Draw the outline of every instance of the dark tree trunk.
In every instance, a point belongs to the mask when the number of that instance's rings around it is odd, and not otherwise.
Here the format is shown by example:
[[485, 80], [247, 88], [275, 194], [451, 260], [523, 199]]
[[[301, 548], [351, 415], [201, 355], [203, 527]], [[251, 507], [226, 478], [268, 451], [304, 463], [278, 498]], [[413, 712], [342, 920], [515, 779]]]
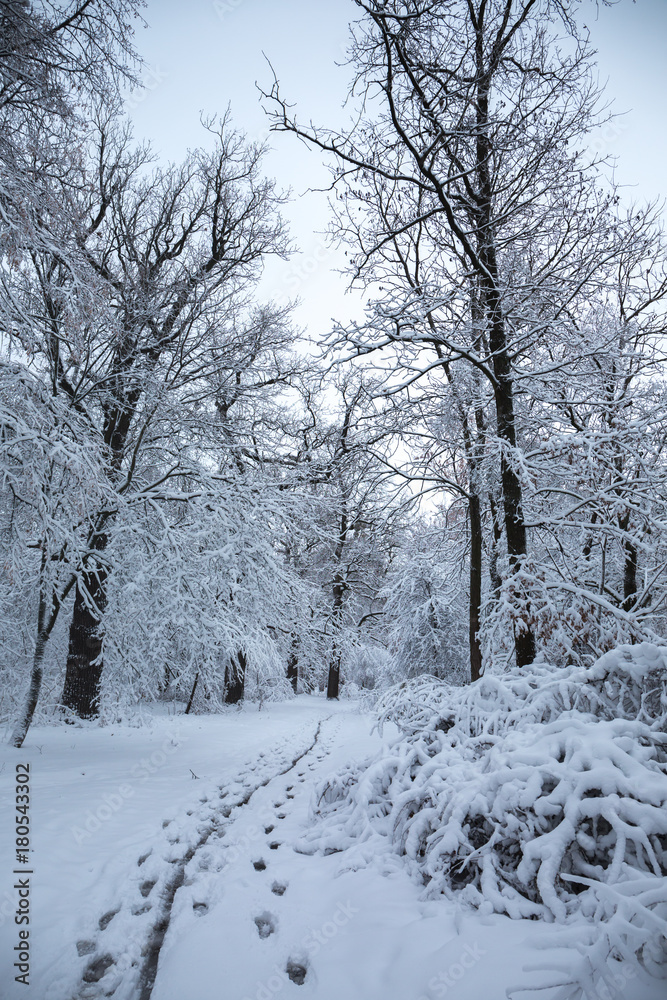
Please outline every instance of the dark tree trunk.
[[470, 665], [471, 682], [476, 680], [482, 675], [482, 653], [479, 639], [482, 595], [482, 526], [480, 500], [479, 495], [471, 495], [469, 499], [470, 535], [471, 548], [470, 553], [470, 566], [469, 629]]
[[338, 699], [339, 695], [340, 665], [340, 660], [338, 652], [334, 650], [333, 657], [329, 667], [327, 687], [327, 700]]
[[[518, 574], [521, 570], [527, 551], [527, 541], [522, 502], [522, 490], [519, 477], [513, 465], [512, 457], [503, 449], [501, 453], [501, 478], [503, 494], [504, 522], [509, 560], [509, 569], [511, 574]], [[513, 389], [511, 377], [498, 378], [495, 394], [499, 438], [509, 445], [510, 452], [516, 448], [516, 438], [513, 399]], [[522, 667], [533, 662], [536, 651], [534, 634], [528, 622], [523, 622], [520, 630], [515, 632], [515, 649], [517, 666]], [[494, 368], [505, 368], [507, 355], [500, 359], [494, 354]]]
[[338, 634], [340, 626], [346, 586], [343, 574], [339, 572], [335, 578], [333, 586], [333, 612], [332, 619], [334, 627], [334, 638], [328, 675], [327, 692], [327, 699], [337, 699], [339, 695], [341, 655]]
[[[72, 710], [80, 717], [87, 719], [96, 717], [99, 713], [100, 686], [103, 669], [102, 648], [103, 644], [102, 617], [107, 604], [106, 584], [108, 573], [99, 565], [84, 573], [77, 587], [70, 630], [66, 674], [61, 701], [63, 706]], [[112, 483], [119, 476], [130, 428], [142, 390], [136, 386], [131, 391], [122, 393], [105, 412], [102, 436], [111, 456], [105, 473]], [[108, 543], [108, 536], [102, 528], [110, 524], [111, 518], [108, 513], [101, 513], [90, 536], [91, 549], [95, 552], [104, 553]], [[135, 362], [129, 354], [125, 358], [118, 357], [112, 367], [115, 378], [122, 379], [127, 373], [124, 369]], [[157, 362], [157, 354], [144, 359], [150, 367]], [[84, 593], [89, 596], [90, 602], [85, 602]], [[92, 610], [88, 605], [92, 601]]]
[[638, 555], [637, 547], [631, 541], [626, 539], [623, 546], [624, 552], [624, 593], [623, 610], [630, 611], [635, 603], [637, 592], [637, 577]]
[[226, 668], [225, 677], [225, 693], [224, 702], [227, 704], [238, 704], [244, 697], [245, 676], [247, 661], [244, 651], [239, 651], [234, 661]]
[[298, 680], [298, 657], [295, 652], [291, 652], [287, 664], [287, 678], [291, 683], [294, 693], [297, 694]]
[[[62, 705], [84, 719], [90, 719], [99, 715], [100, 688], [103, 665], [102, 651], [103, 645], [103, 636], [101, 628], [101, 619], [106, 606], [106, 572], [100, 570], [97, 574], [85, 573], [76, 589], [73, 613], [70, 628], [66, 673], [62, 696]], [[84, 596], [84, 587], [88, 595], [88, 602]], [[88, 606], [92, 600], [95, 610]]]
[[199, 677], [199, 673], [197, 672], [190, 695], [185, 712], [185, 714], [189, 714], [192, 706], [198, 682]]
[[[477, 31], [476, 51], [478, 66], [477, 99], [476, 106], [477, 123], [478, 239], [478, 254], [482, 269], [480, 284], [486, 311], [489, 340], [493, 361], [494, 389], [498, 437], [501, 442], [501, 478], [505, 527], [510, 573], [519, 574], [527, 552], [527, 538], [523, 510], [521, 481], [514, 465], [513, 454], [517, 446], [512, 365], [508, 348], [506, 324], [500, 290], [500, 278], [495, 239], [493, 204], [494, 194], [490, 168], [493, 158], [489, 112], [490, 74], [484, 65], [485, 56], [483, 26], [480, 22]], [[516, 663], [519, 667], [527, 665], [535, 659], [535, 638], [527, 620], [515, 634]]]

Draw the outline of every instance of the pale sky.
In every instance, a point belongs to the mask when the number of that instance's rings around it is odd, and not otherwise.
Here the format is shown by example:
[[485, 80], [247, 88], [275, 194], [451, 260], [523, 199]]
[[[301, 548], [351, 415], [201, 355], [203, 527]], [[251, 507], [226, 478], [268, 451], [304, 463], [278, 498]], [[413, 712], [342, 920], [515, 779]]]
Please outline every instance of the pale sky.
[[[275, 67], [284, 97], [295, 103], [301, 120], [334, 127], [347, 120], [342, 108], [351, 74], [350, 67], [335, 65], [344, 61], [349, 22], [359, 14], [353, 0], [149, 0], [145, 15], [149, 28], [139, 30], [135, 42], [146, 62], [145, 91], [134, 95], [132, 111], [137, 139], [149, 139], [162, 158], [176, 160], [205, 139], [199, 124], [200, 114], [222, 113], [230, 103], [234, 125], [252, 138], [265, 138], [268, 133], [255, 82], [268, 89], [272, 78], [263, 51]], [[667, 161], [667, 57], [667, 0], [620, 0], [612, 6], [597, 5], [594, 0], [583, 0], [581, 20], [589, 27], [598, 58], [601, 81], [608, 80], [607, 93], [617, 112], [628, 112], [614, 126], [595, 138], [596, 149], [618, 156], [617, 180], [629, 187], [627, 198], [659, 199], [667, 189], [664, 166]], [[313, 337], [328, 333], [332, 317], [343, 320], [360, 312], [357, 298], [345, 294], [346, 280], [333, 272], [344, 264], [342, 254], [328, 250], [320, 233], [326, 229], [328, 212], [325, 195], [305, 193], [309, 187], [325, 186], [329, 181], [320, 156], [287, 134], [272, 134], [264, 171], [293, 192], [294, 200], [284, 211], [300, 253], [287, 264], [270, 267], [262, 288], [263, 294], [301, 298], [295, 321]]]

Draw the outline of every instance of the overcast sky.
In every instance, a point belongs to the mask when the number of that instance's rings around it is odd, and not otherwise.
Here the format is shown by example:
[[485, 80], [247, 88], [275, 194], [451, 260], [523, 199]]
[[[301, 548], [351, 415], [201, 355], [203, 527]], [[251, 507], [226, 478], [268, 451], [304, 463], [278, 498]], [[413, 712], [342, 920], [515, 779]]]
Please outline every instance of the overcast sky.
[[[229, 103], [235, 125], [253, 139], [269, 135], [255, 82], [268, 89], [272, 77], [263, 53], [272, 61], [285, 97], [296, 104], [301, 119], [334, 126], [346, 120], [342, 107], [350, 77], [350, 67], [335, 65], [344, 61], [349, 23], [359, 12], [352, 0], [149, 0], [145, 16], [150, 27], [138, 30], [136, 45], [146, 62], [145, 89], [132, 98], [136, 137], [149, 139], [164, 159], [180, 160], [187, 149], [203, 142], [199, 114], [222, 113]], [[610, 7], [583, 0], [581, 20], [589, 27], [598, 56], [600, 75], [617, 112], [626, 112], [613, 128], [595, 138], [596, 146], [618, 157], [617, 179], [629, 187], [627, 198], [662, 198], [667, 158], [667, 57], [667, 0], [621, 0]], [[327, 209], [325, 196], [305, 193], [310, 186], [325, 186], [328, 176], [319, 156], [285, 133], [270, 135], [271, 148], [265, 171], [294, 192], [294, 201], [284, 210], [300, 253], [280, 269], [271, 268], [263, 287], [266, 294], [289, 294], [301, 298], [296, 321], [314, 337], [329, 331], [332, 315], [341, 321], [358, 311], [356, 300], [344, 295], [346, 281], [331, 272], [342, 265], [342, 256], [327, 250], [319, 232], [327, 227]]]

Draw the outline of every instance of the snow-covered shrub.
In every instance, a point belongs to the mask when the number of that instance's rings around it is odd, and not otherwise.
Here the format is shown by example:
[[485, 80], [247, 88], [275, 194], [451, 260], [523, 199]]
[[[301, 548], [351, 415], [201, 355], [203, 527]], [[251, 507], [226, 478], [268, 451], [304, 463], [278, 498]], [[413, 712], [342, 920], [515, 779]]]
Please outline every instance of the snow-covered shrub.
[[[560, 878], [564, 874], [617, 882], [624, 864], [644, 873], [667, 874], [667, 756], [644, 725], [623, 720], [596, 722], [567, 717], [552, 723], [513, 730], [494, 742], [468, 740], [458, 746], [444, 736], [442, 750], [410, 776], [410, 786], [393, 799], [393, 834], [399, 850], [418, 862], [432, 892], [450, 895], [456, 891], [473, 904], [517, 917], [538, 916], [561, 919], [578, 906], [578, 887]], [[421, 746], [404, 760], [408, 774], [425, 750]]]
[[[542, 962], [534, 962], [527, 971], [540, 973], [539, 982], [508, 989], [507, 996], [515, 999], [523, 992], [533, 992], [536, 988], [545, 989], [559, 988], [552, 1000], [608, 1000], [637, 993], [637, 984], [667, 977], [667, 877], [644, 876], [636, 877], [628, 870], [628, 877], [613, 887], [588, 879], [578, 880], [589, 887], [584, 906], [588, 922], [575, 921], [558, 929], [556, 937], [552, 934], [540, 944], [552, 954]], [[563, 957], [554, 954], [554, 949], [563, 949]]]
[[610, 717], [636, 718], [659, 730], [667, 730], [667, 647], [644, 642], [636, 645], [624, 645], [604, 655], [589, 669], [573, 676], [575, 680], [579, 679], [579, 699], [575, 707]]
[[[340, 786], [335, 782], [321, 791], [320, 816], [329, 812], [332, 803], [338, 802], [335, 826], [349, 837], [370, 834], [375, 828], [360, 818], [360, 810], [387, 817], [384, 827], [398, 850], [415, 864], [432, 894], [455, 895], [479, 907], [517, 917], [562, 918], [580, 907], [577, 886], [562, 879], [561, 874], [596, 879], [613, 885], [626, 866], [653, 875], [667, 874], [667, 750], [645, 724], [626, 720], [595, 721], [570, 715], [548, 724], [533, 724], [497, 737], [467, 737], [457, 729], [431, 728], [397, 743], [391, 755], [377, 762], [354, 782], [349, 773], [345, 777], [346, 798], [340, 801]], [[333, 847], [324, 825], [326, 847]]]
[[429, 675], [401, 683], [388, 690], [377, 704], [379, 726], [390, 720], [406, 733], [419, 731], [436, 715], [456, 719], [458, 727], [470, 735], [498, 734], [530, 722], [547, 722], [557, 718], [564, 712], [575, 711], [604, 719], [623, 718], [640, 720], [658, 731], [667, 728], [667, 647], [647, 643], [624, 645], [604, 655], [590, 667], [555, 667], [540, 661], [523, 668], [513, 668], [501, 674], [488, 673], [473, 684], [457, 688]]
[[[387, 838], [427, 887], [427, 894], [453, 897], [485, 911], [550, 921], [602, 921], [607, 943], [583, 956], [604, 982], [601, 955], [634, 955], [652, 975], [664, 947], [654, 936], [665, 921], [667, 874], [667, 737], [664, 733], [667, 677], [667, 648], [644, 643], [608, 653], [590, 668], [552, 668], [544, 663], [485, 677], [463, 689], [429, 676], [400, 684], [378, 700], [378, 721], [397, 723], [402, 735], [365, 768], [348, 768], [319, 788], [315, 813], [320, 823], [304, 838], [303, 850], [338, 850], [374, 837]], [[590, 996], [594, 993], [574, 993], [561, 996]]]
[[414, 678], [408, 679], [390, 687], [378, 700], [376, 707], [379, 732], [386, 722], [393, 722], [404, 734], [420, 731], [444, 708], [452, 690], [451, 686], [439, 678], [429, 674], [424, 674]]

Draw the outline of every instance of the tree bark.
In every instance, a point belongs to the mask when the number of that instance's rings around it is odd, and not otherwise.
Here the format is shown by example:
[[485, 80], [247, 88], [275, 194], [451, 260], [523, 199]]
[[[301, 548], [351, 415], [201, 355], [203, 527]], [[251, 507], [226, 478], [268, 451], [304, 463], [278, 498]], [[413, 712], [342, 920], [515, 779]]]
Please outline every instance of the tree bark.
[[246, 654], [242, 651], [239, 651], [236, 656], [236, 662], [232, 661], [227, 667], [225, 673], [225, 693], [224, 702], [227, 704], [237, 704], [244, 698], [245, 677], [247, 662]]
[[[333, 610], [332, 619], [334, 627], [334, 639], [329, 668], [327, 688], [327, 699], [337, 699], [339, 695], [341, 657], [338, 635], [342, 614], [346, 585], [344, 575], [339, 571], [334, 579], [333, 590]], [[342, 520], [341, 539], [345, 537], [347, 529], [347, 521], [345, 515]], [[342, 545], [340, 555], [342, 556]]]
[[92, 719], [99, 715], [101, 678], [103, 668], [101, 619], [106, 606], [106, 571], [100, 570], [96, 573], [83, 574], [81, 584], [77, 585], [70, 629], [66, 673], [61, 703], [82, 719]]
[[185, 714], [189, 714], [192, 706], [199, 678], [199, 672], [197, 672], [194, 681], [193, 685], [187, 705], [185, 710]]
[[624, 599], [622, 607], [625, 612], [630, 611], [635, 603], [637, 592], [637, 579], [638, 553], [636, 545], [626, 538], [623, 545], [624, 555]]
[[334, 650], [332, 660], [329, 667], [327, 687], [327, 699], [330, 700], [338, 699], [339, 695], [340, 665], [340, 656], [337, 650]]
[[35, 649], [29, 689], [23, 712], [13, 731], [10, 742], [13, 747], [21, 749], [31, 723], [38, 700], [43, 674], [43, 661], [48, 640], [48, 634], [43, 632], [38, 635]]
[[287, 678], [291, 683], [294, 693], [297, 694], [298, 680], [298, 657], [295, 652], [291, 652], [288, 659], [287, 668]]
[[[507, 341], [507, 331], [500, 291], [500, 275], [497, 256], [493, 210], [493, 184], [490, 171], [493, 150], [490, 139], [489, 97], [491, 86], [491, 71], [485, 67], [483, 25], [477, 27], [477, 55], [478, 75], [476, 108], [477, 126], [476, 168], [479, 200], [478, 217], [478, 252], [482, 270], [480, 281], [487, 318], [489, 342], [493, 359], [494, 389], [498, 437], [501, 442], [501, 478], [505, 528], [509, 560], [510, 573], [519, 574], [527, 552], [527, 542], [521, 482], [514, 465], [513, 455], [517, 444], [512, 367]], [[535, 638], [529, 623], [523, 622], [523, 626], [515, 635], [516, 663], [520, 667], [530, 664], [535, 659]]]
[[489, 558], [489, 577], [494, 601], [498, 602], [500, 598], [502, 583], [502, 579], [498, 567], [498, 561], [500, 553], [500, 544], [502, 537], [502, 525], [500, 519], [495, 497], [492, 492], [489, 495], [489, 504], [491, 513], [492, 525], [492, 531], [491, 550]]
[[469, 601], [469, 634], [471, 682], [476, 680], [482, 675], [482, 656], [479, 636], [480, 632], [481, 605], [482, 599], [482, 525], [480, 499], [478, 495], [471, 495], [469, 499], [470, 535], [470, 556], [469, 579], [470, 592]]
[[47, 619], [47, 600], [44, 591], [45, 583], [44, 579], [47, 562], [47, 550], [45, 546], [42, 550], [40, 577], [40, 587], [38, 607], [37, 635], [29, 688], [23, 712], [15, 727], [10, 741], [12, 746], [18, 748], [22, 746], [32, 721], [38, 701], [43, 675], [43, 662], [48, 641], [58, 618], [62, 605], [75, 584], [76, 578], [73, 574], [60, 592], [52, 591], [49, 602], [50, 610]]

